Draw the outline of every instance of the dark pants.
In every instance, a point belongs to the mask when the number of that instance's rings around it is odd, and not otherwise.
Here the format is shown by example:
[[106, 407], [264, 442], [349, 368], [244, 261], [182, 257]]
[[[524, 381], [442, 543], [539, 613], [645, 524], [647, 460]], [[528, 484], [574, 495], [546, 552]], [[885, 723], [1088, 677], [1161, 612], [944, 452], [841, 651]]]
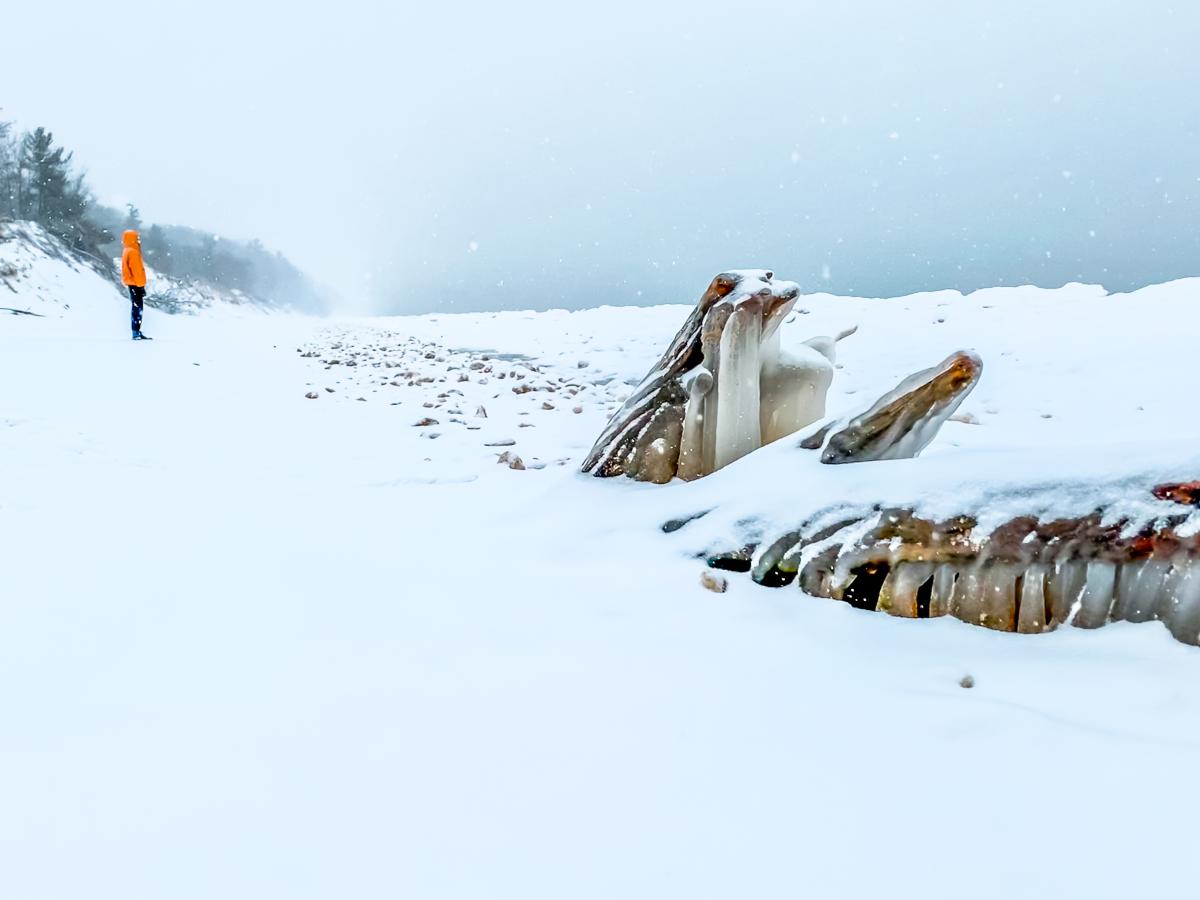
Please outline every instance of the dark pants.
[[141, 329], [143, 307], [146, 293], [145, 288], [131, 285], [129, 288], [131, 303], [131, 325], [133, 334], [139, 334]]

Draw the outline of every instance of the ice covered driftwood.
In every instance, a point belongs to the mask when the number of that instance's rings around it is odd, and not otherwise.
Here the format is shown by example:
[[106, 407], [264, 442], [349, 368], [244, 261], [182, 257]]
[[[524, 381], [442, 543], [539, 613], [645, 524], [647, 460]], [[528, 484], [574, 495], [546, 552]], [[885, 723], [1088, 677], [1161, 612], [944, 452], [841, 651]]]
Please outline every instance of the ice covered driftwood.
[[[800, 292], [795, 282], [776, 281], [768, 270], [724, 272], [714, 279], [658, 363], [614, 415], [584, 461], [583, 470], [601, 477], [622, 476], [663, 484], [676, 477], [691, 481], [716, 471], [771, 442], [793, 435], [825, 416], [825, 398], [832, 380], [837, 341], [852, 333], [810, 338], [796, 354], [781, 351], [779, 330]], [[837, 463], [912, 457], [925, 447], [978, 380], [982, 363], [966, 351], [955, 354], [937, 366], [911, 376], [860, 416], [840, 425], [832, 424], [802, 446], [822, 450], [821, 462]]]

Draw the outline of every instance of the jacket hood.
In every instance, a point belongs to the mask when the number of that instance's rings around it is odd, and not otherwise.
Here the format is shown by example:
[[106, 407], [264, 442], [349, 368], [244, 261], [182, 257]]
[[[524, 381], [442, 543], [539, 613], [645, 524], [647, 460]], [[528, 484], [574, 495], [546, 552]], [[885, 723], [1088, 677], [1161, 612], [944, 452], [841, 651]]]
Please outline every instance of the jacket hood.
[[139, 233], [135, 230], [126, 230], [123, 234], [123, 245], [126, 247], [137, 247], [139, 240]]

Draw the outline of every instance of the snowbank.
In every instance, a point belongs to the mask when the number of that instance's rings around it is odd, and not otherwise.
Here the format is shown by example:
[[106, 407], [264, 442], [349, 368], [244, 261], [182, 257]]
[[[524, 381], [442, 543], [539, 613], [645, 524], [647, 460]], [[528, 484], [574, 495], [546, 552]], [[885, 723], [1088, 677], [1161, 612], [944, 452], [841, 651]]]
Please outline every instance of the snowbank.
[[[660, 487], [582, 477], [576, 467], [611, 411], [651, 365], [688, 310], [686, 306], [330, 322], [294, 317], [154, 317], [153, 344], [128, 342], [119, 292], [41, 261], [22, 282], [27, 302], [60, 277], [72, 313], [94, 303], [97, 320], [0, 316], [0, 593], [0, 892], [6, 896], [505, 897], [1114, 897], [1186, 894], [1197, 788], [1189, 774], [1200, 746], [1200, 654], [1158, 627], [1124, 624], [1030, 636], [997, 633], [948, 620], [904, 621], [732, 577], [723, 595], [700, 586], [702, 529], [750, 513], [789, 516], [830, 498], [912, 495], [939, 505], [1029, 483], [1051, 502], [1075, 502], [1055, 484], [1090, 485], [1158, 469], [1195, 473], [1190, 367], [1198, 282], [1178, 282], [1123, 296], [1084, 286], [934, 294], [889, 301], [805, 296], [784, 341], [861, 326], [840, 348], [829, 411], [858, 410], [906, 374], [967, 346], [984, 357], [983, 380], [962, 409], [977, 425], [953, 421], [910, 469], [842, 466], [832, 482], [778, 466], [787, 448], [769, 448], [700, 483]], [[723, 511], [667, 536], [662, 521], [712, 500]], [[496, 464], [502, 452], [522, 456], [524, 470]], [[1130, 844], [1134, 834], [1153, 834], [1152, 854]]]

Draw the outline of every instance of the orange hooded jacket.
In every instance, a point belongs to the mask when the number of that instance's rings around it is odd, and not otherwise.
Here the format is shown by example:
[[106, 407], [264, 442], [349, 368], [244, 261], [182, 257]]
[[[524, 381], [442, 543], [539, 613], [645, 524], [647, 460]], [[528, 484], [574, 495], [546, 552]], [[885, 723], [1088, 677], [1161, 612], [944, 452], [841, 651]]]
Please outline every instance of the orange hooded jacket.
[[122, 273], [123, 283], [127, 286], [146, 287], [146, 276], [140, 246], [140, 240], [138, 232], [134, 230], [126, 230], [123, 235]]

